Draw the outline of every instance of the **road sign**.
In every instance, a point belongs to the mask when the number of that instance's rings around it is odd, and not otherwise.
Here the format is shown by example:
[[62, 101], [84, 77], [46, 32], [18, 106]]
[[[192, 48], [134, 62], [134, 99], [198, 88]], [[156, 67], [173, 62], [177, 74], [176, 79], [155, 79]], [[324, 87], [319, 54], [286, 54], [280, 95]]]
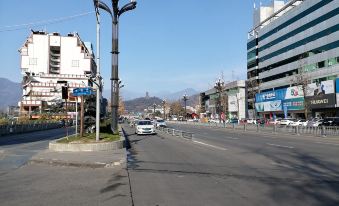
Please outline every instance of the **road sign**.
[[88, 87], [84, 88], [74, 88], [73, 91], [73, 96], [84, 96], [93, 94], [93, 92], [92, 88]]

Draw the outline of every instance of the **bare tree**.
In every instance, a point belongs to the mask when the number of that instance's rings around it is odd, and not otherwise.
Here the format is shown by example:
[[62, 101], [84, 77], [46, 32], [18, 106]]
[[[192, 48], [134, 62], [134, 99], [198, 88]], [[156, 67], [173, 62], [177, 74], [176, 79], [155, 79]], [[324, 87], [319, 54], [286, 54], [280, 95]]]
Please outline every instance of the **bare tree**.
[[261, 81], [253, 80], [247, 80], [246, 83], [248, 99], [250, 99], [252, 100], [248, 106], [253, 109], [253, 116], [255, 120], [257, 117], [255, 106], [255, 95], [259, 92], [260, 82]]

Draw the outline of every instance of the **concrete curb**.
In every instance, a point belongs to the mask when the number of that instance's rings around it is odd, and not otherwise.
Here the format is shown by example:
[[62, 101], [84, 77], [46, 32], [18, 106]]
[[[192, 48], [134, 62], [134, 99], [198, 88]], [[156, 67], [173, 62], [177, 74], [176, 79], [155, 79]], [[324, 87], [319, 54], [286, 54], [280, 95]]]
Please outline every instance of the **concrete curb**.
[[[49, 149], [53, 151], [66, 152], [78, 152], [87, 151], [85, 152], [99, 151], [116, 150], [124, 148], [124, 141], [125, 143], [124, 137], [120, 135], [120, 139], [121, 140], [112, 142], [92, 143], [77, 143], [71, 144], [73, 143], [68, 144], [64, 143], [57, 143], [56, 141], [60, 140], [59, 139], [49, 142]], [[64, 137], [60, 139], [66, 138], [67, 137]]]
[[32, 159], [28, 161], [28, 164], [41, 164], [55, 166], [65, 166], [69, 167], [88, 168], [94, 168], [92, 169], [99, 168], [111, 168], [119, 166], [123, 166], [125, 162], [125, 160], [116, 161], [111, 163], [107, 163], [97, 162], [93, 163], [87, 162], [76, 162], [59, 160], [41, 159]]

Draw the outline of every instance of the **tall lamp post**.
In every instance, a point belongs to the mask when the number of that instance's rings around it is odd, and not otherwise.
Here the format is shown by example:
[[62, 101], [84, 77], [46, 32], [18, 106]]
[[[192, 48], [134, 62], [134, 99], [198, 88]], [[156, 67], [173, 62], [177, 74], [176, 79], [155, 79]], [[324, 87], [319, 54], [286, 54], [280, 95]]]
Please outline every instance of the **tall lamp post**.
[[221, 123], [221, 94], [223, 90], [224, 86], [224, 83], [219, 77], [218, 81], [216, 81], [214, 88], [216, 89], [219, 94], [218, 99], [217, 107], [217, 111], [219, 118], [219, 123]]
[[118, 117], [119, 95], [119, 86], [118, 65], [118, 56], [119, 52], [118, 47], [118, 29], [119, 19], [120, 15], [128, 11], [135, 9], [137, 3], [133, 0], [129, 3], [120, 8], [119, 7], [119, 0], [111, 0], [112, 5], [112, 9], [103, 2], [99, 0], [94, 0], [97, 7], [106, 11], [111, 15], [112, 19], [112, 63], [111, 82], [112, 80], [111, 87], [111, 99], [112, 115], [112, 119], [111, 128], [114, 134], [118, 129]]
[[183, 97], [184, 104], [185, 108], [184, 106], [185, 112], [185, 116], [184, 117], [186, 121], [187, 115], [187, 109], [186, 108], [187, 104], [187, 100], [189, 99], [187, 94], [184, 94]]

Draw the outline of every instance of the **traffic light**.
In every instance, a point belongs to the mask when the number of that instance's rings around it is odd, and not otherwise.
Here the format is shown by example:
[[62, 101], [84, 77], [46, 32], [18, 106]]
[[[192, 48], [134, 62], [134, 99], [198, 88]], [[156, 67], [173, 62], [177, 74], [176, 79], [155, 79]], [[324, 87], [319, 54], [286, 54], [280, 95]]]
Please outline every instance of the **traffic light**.
[[62, 86], [62, 99], [68, 99], [68, 87], [66, 86]]

